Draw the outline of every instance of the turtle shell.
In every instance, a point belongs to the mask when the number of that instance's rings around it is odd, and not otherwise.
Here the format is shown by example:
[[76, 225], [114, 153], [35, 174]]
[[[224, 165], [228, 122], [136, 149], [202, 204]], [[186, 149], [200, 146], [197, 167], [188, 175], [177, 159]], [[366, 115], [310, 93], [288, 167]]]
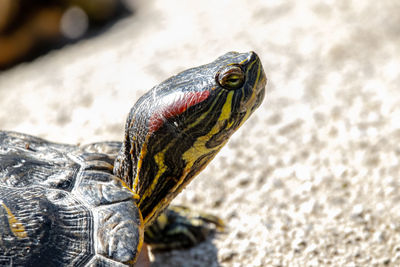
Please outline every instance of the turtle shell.
[[114, 157], [110, 154], [100, 153], [95, 151], [118, 151], [120, 144], [111, 142], [82, 147], [52, 143], [29, 135], [11, 132], [0, 132], [0, 265], [13, 266], [11, 265], [50, 266], [118, 265], [120, 263], [133, 263], [140, 252], [143, 240], [143, 221], [136, 204], [136, 195], [126, 186], [122, 180], [112, 174]]

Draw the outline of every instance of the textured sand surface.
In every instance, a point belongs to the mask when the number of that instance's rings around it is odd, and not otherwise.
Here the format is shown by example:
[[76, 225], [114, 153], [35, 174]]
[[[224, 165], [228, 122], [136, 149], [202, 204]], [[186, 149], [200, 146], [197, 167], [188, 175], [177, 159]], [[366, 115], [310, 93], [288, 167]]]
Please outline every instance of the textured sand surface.
[[142, 93], [169, 76], [188, 67], [207, 63], [225, 52], [254, 50], [260, 55], [268, 77], [267, 96], [261, 107], [233, 138], [210, 165], [175, 201], [217, 214], [227, 222], [227, 229], [193, 249], [152, 255], [153, 266], [400, 266], [400, 108], [400, 4], [395, 1], [239, 1], [159, 1], [140, 2], [136, 14], [118, 22], [103, 34], [53, 52], [31, 63], [21, 65], [0, 74], [0, 128], [30, 133], [59, 142], [80, 143], [107, 140], [121, 140], [125, 117], [130, 107]]

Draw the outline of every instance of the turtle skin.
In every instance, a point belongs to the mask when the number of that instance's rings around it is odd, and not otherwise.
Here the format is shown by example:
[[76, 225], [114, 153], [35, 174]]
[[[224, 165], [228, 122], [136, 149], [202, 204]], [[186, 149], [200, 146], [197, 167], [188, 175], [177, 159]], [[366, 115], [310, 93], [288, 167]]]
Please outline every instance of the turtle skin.
[[[29, 135], [11, 132], [0, 132], [0, 230], [0, 265], [13, 266], [74, 266], [89, 265], [116, 266], [122, 263], [134, 262], [140, 250], [143, 238], [143, 225], [141, 216], [136, 204], [136, 195], [126, 186], [122, 180], [112, 174], [113, 157], [107, 154], [94, 152], [91, 145], [84, 147], [52, 143]], [[102, 143], [103, 147], [113, 148], [121, 143]]]

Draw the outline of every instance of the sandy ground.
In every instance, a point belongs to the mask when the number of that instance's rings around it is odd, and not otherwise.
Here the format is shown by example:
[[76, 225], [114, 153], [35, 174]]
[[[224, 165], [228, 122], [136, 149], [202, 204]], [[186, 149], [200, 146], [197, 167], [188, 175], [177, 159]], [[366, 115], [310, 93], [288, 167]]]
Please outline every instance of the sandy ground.
[[400, 260], [400, 144], [400, 4], [395, 1], [254, 1], [196, 1], [138, 1], [137, 13], [119, 21], [102, 34], [52, 52], [31, 63], [23, 64], [0, 74], [0, 128], [34, 134], [55, 141], [72, 143], [122, 139], [125, 117], [130, 107], [142, 93], [171, 75], [186, 68], [206, 63], [228, 51], [256, 51], [261, 57], [269, 79], [267, 97], [259, 110], [234, 136], [213, 162], [175, 201], [217, 214], [227, 222], [227, 229], [193, 249], [152, 255], [153, 266], [400, 266]]

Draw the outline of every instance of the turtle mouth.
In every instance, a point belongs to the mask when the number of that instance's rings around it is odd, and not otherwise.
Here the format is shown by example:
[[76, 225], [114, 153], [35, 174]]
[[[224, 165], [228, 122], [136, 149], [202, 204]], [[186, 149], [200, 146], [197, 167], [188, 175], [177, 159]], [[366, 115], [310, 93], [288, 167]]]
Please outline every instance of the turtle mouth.
[[265, 96], [266, 90], [265, 86], [266, 88], [267, 79], [264, 73], [263, 71], [262, 75], [262, 79], [260, 83], [258, 84], [258, 88], [256, 92], [256, 109], [261, 104]]
[[245, 112], [250, 110], [252, 112], [261, 105], [265, 95], [265, 89], [267, 81], [266, 75], [263, 70], [262, 64], [259, 58], [255, 52], [251, 51], [245, 61], [241, 63], [243, 68], [246, 69], [246, 75], [250, 81], [253, 81], [250, 90], [245, 93], [242, 91], [244, 96], [240, 104], [241, 107], [240, 112]]
[[264, 89], [262, 90], [261, 90], [256, 93], [256, 97], [253, 105], [251, 109], [252, 109], [252, 111], [258, 108], [261, 104], [264, 98], [265, 94], [265, 89]]
[[252, 112], [260, 106], [264, 99], [266, 90], [265, 91], [266, 82], [266, 78], [264, 74], [261, 75], [263, 75], [262, 80], [255, 85], [255, 90], [254, 88], [253, 96], [250, 96], [249, 99], [245, 99], [247, 100], [242, 99], [240, 106], [241, 106], [240, 111], [241, 113], [245, 113], [249, 111], [249, 110]]

